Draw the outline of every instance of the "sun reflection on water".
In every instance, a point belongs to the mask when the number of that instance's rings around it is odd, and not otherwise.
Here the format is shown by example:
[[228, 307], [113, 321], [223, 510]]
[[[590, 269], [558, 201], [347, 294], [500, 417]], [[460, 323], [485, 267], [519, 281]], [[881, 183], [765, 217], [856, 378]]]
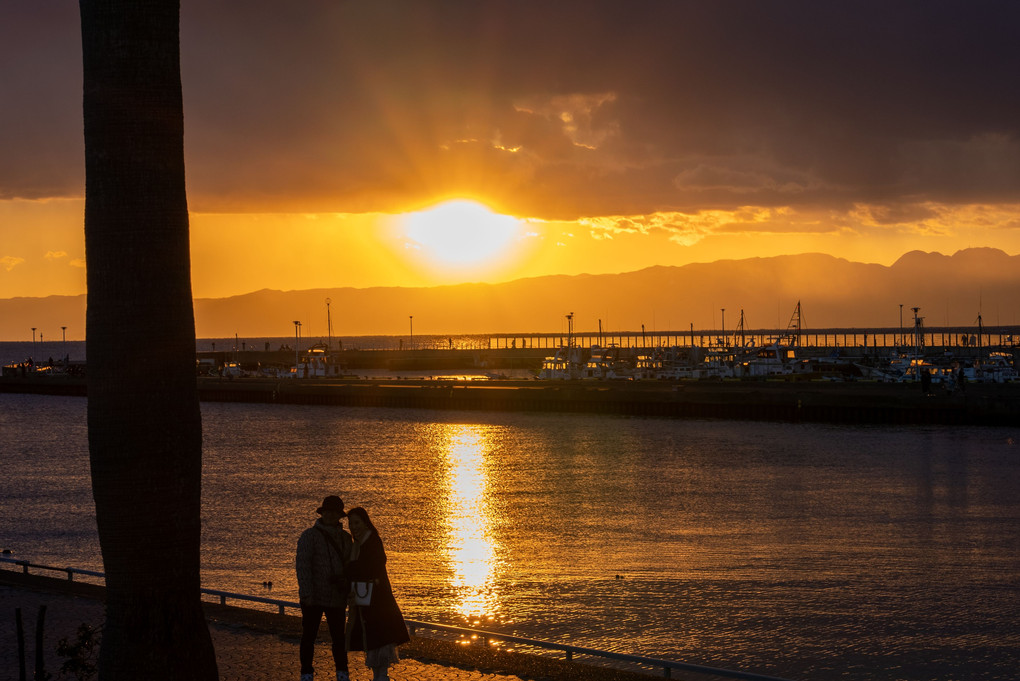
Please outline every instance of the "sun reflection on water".
[[450, 424], [447, 436], [447, 514], [446, 521], [447, 537], [446, 550], [451, 570], [451, 586], [458, 597], [454, 609], [468, 619], [489, 618], [495, 616], [498, 606], [492, 586], [494, 579], [496, 556], [491, 522], [492, 510], [488, 503], [491, 483], [485, 469], [486, 435], [479, 426]]

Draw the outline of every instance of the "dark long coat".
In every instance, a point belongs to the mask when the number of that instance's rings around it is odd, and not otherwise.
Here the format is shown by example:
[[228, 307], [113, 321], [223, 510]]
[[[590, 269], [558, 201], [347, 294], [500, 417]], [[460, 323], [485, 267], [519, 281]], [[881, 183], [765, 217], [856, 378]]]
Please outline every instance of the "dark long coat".
[[398, 645], [410, 640], [403, 617], [395, 600], [386, 570], [386, 556], [382, 542], [377, 533], [373, 532], [360, 548], [359, 558], [348, 563], [345, 571], [351, 581], [374, 581], [372, 601], [368, 606], [352, 605], [348, 624], [349, 650], [372, 650], [392, 643]]

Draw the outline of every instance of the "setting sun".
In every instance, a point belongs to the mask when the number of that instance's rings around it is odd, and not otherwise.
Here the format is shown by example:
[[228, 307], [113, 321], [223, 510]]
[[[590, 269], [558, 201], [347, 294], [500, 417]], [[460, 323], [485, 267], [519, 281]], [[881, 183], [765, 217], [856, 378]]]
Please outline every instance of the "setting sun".
[[512, 217], [495, 213], [485, 206], [471, 200], [451, 200], [426, 210], [413, 213], [402, 218], [408, 246], [419, 250], [431, 262], [438, 265], [460, 267], [472, 267], [497, 258], [520, 235], [519, 221]]

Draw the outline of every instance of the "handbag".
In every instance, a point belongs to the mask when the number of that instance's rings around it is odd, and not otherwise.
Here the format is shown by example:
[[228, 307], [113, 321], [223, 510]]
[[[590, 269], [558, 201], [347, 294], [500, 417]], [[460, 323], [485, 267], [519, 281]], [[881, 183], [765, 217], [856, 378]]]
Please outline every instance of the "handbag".
[[351, 592], [353, 597], [353, 601], [356, 605], [367, 606], [371, 604], [374, 583], [371, 581], [354, 581], [351, 585]]

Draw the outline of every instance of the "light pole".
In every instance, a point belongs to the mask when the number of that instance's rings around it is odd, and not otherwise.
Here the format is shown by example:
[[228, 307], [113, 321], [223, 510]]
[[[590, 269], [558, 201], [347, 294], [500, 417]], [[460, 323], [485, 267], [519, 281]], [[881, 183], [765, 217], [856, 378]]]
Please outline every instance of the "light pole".
[[301, 323], [298, 319], [292, 322], [295, 326], [295, 377], [297, 377], [297, 372], [299, 361], [299, 349], [300, 331]]
[[725, 326], [725, 308], [721, 308], [721, 330], [723, 345], [726, 345]]
[[331, 298], [327, 297], [325, 300], [327, 311], [327, 334], [328, 338], [327, 343], [327, 351], [331, 351], [331, 323], [330, 310]]
[[903, 330], [903, 304], [899, 304], [899, 318], [900, 334], [900, 338], [897, 345], [904, 343]]
[[572, 322], [574, 314], [572, 311], [571, 313], [567, 314], [566, 318], [568, 322], [568, 348], [573, 347], [572, 332]]
[[413, 315], [409, 315], [409, 329], [410, 333], [409, 338], [409, 349], [413, 351]]
[[920, 361], [920, 349], [923, 344], [923, 336], [921, 332], [920, 322], [924, 319], [918, 317], [918, 313], [921, 308], [919, 307], [913, 307], [912, 310], [914, 314], [914, 337], [915, 355]]
[[37, 327], [31, 327], [33, 337], [32, 353], [33, 361], [36, 354], [36, 331]]

